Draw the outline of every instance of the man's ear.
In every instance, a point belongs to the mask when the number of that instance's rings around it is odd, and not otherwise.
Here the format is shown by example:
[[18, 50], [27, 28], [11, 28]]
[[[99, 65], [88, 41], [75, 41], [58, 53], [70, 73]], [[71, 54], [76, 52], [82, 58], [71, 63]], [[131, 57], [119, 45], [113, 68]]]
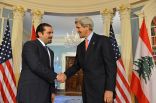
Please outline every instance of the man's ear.
[[42, 33], [40, 32], [38, 32], [38, 36], [41, 37]]

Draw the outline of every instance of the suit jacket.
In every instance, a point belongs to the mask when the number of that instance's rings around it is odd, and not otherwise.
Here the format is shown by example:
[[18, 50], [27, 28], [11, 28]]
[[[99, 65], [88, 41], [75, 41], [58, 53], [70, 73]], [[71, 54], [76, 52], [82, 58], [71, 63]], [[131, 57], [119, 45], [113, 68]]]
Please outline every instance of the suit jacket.
[[94, 33], [90, 41], [87, 51], [85, 49], [85, 41], [84, 41], [77, 46], [76, 59], [74, 65], [65, 72], [68, 78], [74, 74], [81, 68], [83, 69], [83, 85], [82, 89], [83, 103], [104, 103], [104, 94], [105, 90], [109, 90], [114, 92], [115, 90], [116, 72], [117, 72], [116, 68], [116, 64], [112, 47], [108, 37], [100, 35], [98, 35]]
[[51, 103], [51, 93], [54, 92], [55, 88], [55, 84], [54, 81], [56, 77], [57, 74], [54, 72], [53, 61], [54, 55], [53, 51], [49, 49], [51, 57], [51, 68], [50, 65], [49, 56], [47, 51], [44, 46], [43, 46], [39, 40], [34, 40], [36, 41], [29, 41], [24, 44], [22, 54], [22, 69], [18, 85], [17, 94], [17, 99], [18, 103]]

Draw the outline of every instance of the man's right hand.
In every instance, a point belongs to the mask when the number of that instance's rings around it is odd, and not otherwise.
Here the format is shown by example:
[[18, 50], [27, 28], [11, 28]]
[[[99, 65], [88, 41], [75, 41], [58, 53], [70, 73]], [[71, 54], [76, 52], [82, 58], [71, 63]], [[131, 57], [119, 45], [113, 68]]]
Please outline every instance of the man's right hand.
[[66, 76], [64, 73], [59, 73], [56, 78], [57, 78], [58, 83], [59, 82], [64, 83], [67, 77]]

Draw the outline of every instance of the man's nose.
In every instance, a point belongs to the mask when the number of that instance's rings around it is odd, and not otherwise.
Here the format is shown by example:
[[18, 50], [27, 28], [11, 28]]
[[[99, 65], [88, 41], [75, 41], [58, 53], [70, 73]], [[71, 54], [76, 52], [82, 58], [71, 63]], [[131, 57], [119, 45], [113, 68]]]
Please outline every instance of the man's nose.
[[50, 36], [53, 37], [53, 33], [51, 33]]

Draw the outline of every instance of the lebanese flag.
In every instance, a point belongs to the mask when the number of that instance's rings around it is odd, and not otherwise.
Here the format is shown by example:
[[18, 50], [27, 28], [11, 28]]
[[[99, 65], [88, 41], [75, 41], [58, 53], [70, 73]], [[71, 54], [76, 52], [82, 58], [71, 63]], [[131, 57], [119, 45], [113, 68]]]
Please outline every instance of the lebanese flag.
[[32, 29], [31, 36], [31, 40], [36, 40], [36, 34], [34, 25], [32, 25]]
[[132, 91], [136, 97], [138, 101], [138, 103], [156, 103], [156, 72], [155, 65], [152, 53], [152, 49], [149, 38], [145, 22], [145, 19], [143, 19], [142, 25], [140, 31], [139, 37], [137, 45], [136, 52], [134, 60], [133, 67], [131, 83], [131, 87]]

